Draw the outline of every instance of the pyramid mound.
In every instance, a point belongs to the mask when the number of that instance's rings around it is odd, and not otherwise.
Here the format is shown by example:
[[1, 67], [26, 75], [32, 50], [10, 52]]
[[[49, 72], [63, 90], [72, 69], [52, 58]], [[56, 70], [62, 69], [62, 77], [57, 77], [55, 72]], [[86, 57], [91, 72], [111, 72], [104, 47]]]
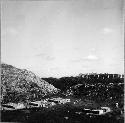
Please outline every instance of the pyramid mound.
[[4, 63], [2, 63], [1, 66], [1, 93], [2, 103], [15, 102], [20, 102], [28, 100], [32, 101], [35, 100], [39, 100], [44, 97], [46, 96], [55, 94], [59, 92], [59, 89], [55, 88], [55, 87], [44, 80], [37, 76], [32, 72], [25, 69], [19, 69], [11, 65], [8, 65]]

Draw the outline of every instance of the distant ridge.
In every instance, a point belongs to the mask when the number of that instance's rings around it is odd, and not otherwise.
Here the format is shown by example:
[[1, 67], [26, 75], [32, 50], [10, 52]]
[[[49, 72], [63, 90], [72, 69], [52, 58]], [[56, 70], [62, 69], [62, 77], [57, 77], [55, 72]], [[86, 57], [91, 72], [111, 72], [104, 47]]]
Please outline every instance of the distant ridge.
[[15, 102], [23, 102], [28, 101], [39, 100], [44, 97], [47, 96], [55, 94], [59, 92], [60, 90], [56, 88], [55, 87], [44, 80], [37, 76], [32, 72], [25, 69], [19, 69], [11, 65], [6, 64], [2, 62], [1, 67], [1, 97], [2, 103]]

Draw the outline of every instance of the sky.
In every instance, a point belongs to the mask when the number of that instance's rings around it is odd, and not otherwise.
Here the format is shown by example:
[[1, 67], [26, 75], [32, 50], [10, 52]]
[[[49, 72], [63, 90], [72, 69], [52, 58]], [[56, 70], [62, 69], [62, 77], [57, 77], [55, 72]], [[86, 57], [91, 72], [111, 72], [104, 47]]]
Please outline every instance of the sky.
[[19, 68], [26, 69], [32, 71], [38, 75], [42, 77], [56, 77], [71, 76], [75, 76], [81, 73], [89, 73], [93, 72], [100, 73], [124, 73], [124, 48], [123, 15], [123, 6], [122, 0], [80, 0], [56, 1], [49, 0], [47, 1], [3, 1], [1, 5], [1, 61]]

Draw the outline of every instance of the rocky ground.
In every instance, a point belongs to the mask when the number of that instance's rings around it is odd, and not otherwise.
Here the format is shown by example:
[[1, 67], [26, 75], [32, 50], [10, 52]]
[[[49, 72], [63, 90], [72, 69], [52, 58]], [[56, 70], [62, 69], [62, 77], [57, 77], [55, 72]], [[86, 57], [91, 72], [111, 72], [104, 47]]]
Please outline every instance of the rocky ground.
[[13, 66], [5, 64], [1, 64], [1, 98], [2, 102], [0, 103], [4, 104], [2, 103], [15, 102], [13, 103], [21, 102], [34, 101], [39, 99], [39, 100], [43, 98], [44, 97], [53, 95], [59, 92], [59, 89], [55, 88], [55, 87], [44, 80], [37, 76], [32, 72], [24, 69], [19, 69]]

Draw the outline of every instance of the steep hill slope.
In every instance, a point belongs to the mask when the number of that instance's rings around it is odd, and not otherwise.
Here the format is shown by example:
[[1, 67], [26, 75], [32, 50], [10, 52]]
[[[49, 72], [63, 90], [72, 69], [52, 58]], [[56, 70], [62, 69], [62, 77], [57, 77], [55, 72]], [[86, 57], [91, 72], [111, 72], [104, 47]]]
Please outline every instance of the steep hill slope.
[[32, 101], [35, 100], [39, 100], [44, 97], [46, 96], [55, 94], [59, 92], [59, 89], [55, 88], [54, 86], [43, 80], [30, 71], [23, 69], [19, 69], [10, 65], [5, 64], [1, 64], [1, 93], [2, 103], [13, 102], [17, 102], [24, 101], [24, 102], [28, 100]]

